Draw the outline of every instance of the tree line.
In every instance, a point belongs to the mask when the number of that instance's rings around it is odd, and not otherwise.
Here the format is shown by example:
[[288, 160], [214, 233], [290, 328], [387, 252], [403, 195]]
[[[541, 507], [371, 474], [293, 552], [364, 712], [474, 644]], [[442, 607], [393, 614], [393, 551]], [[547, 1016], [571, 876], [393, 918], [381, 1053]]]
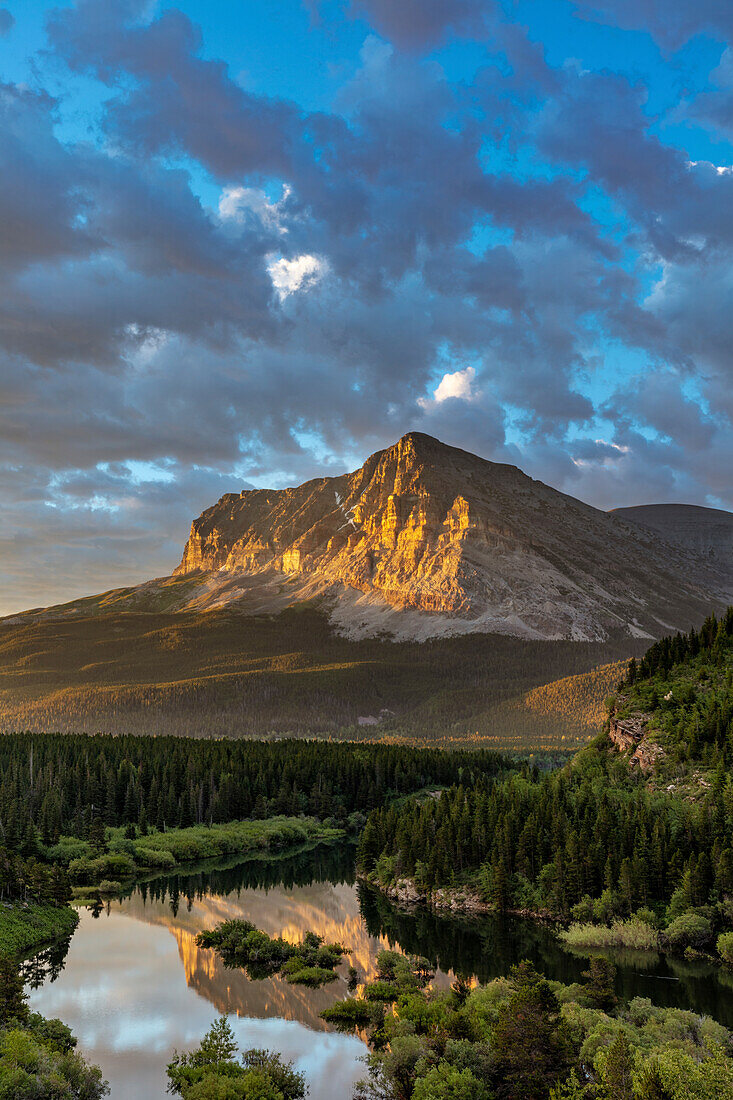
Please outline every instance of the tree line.
[[40, 735], [22, 733], [0, 736], [0, 837], [9, 851], [36, 856], [40, 846], [53, 846], [61, 834], [89, 839], [104, 826], [132, 825], [163, 830], [284, 814], [344, 820], [354, 812], [367, 812], [397, 796], [435, 787], [486, 780], [507, 770], [510, 762], [493, 752], [422, 750], [386, 745], [359, 745], [293, 740], [274, 742], [72, 735]]
[[702, 655], [706, 658], [722, 659], [733, 635], [733, 605], [719, 620], [713, 612], [705, 621], [698, 632], [694, 627], [687, 634], [679, 633], [673, 636], [666, 636], [653, 644], [638, 663], [634, 657], [629, 661], [627, 673], [619, 685], [620, 690], [641, 680], [649, 680], [657, 675], [666, 676], [673, 667]]
[[28, 904], [47, 905], [62, 907], [68, 904], [72, 895], [69, 877], [65, 869], [56, 865], [47, 865], [32, 857], [27, 859], [0, 846], [0, 902], [17, 901]]
[[374, 810], [367, 822], [357, 851], [360, 871], [376, 872], [382, 882], [406, 876], [423, 888], [450, 887], [472, 880], [499, 909], [546, 910], [565, 917], [586, 895], [595, 898], [607, 893], [616, 912], [629, 914], [640, 906], [669, 902], [675, 889], [683, 885], [689, 906], [708, 904], [712, 897], [733, 893], [733, 787], [721, 768], [708, 794], [696, 804], [654, 795], [640, 785], [627, 789], [606, 785], [607, 777], [598, 759], [595, 766], [579, 767], [535, 780], [521, 774], [494, 785], [481, 781], [471, 788], [461, 785], [444, 792], [439, 799]]

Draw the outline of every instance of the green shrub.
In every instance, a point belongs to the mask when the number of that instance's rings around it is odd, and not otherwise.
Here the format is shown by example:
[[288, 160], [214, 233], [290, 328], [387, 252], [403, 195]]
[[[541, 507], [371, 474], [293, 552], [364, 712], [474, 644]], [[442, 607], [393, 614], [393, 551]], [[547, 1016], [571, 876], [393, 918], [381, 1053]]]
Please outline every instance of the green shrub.
[[712, 937], [712, 927], [707, 917], [693, 911], [689, 911], [677, 917], [666, 929], [664, 934], [666, 942], [671, 950], [675, 952], [681, 952], [688, 948], [700, 950], [709, 945]]
[[167, 849], [153, 849], [140, 846], [136, 846], [135, 852], [137, 861], [145, 867], [160, 870], [170, 870], [176, 866], [176, 861], [175, 857], [171, 851]]
[[25, 907], [19, 905], [11, 908], [0, 906], [0, 943], [2, 950], [18, 957], [64, 936], [71, 935], [78, 922], [78, 915], [75, 910], [68, 906], [32, 905]]
[[658, 930], [661, 926], [660, 921], [656, 913], [648, 907], [640, 907], [634, 914], [635, 919], [649, 925], [651, 927]]
[[74, 837], [61, 836], [57, 844], [43, 848], [45, 855], [49, 862], [58, 863], [68, 867], [71, 861], [89, 854], [89, 846], [87, 841]]
[[135, 843], [130, 839], [124, 837], [110, 842], [108, 848], [109, 852], [117, 854], [123, 854], [134, 860], [136, 853]]
[[602, 925], [573, 923], [569, 928], [559, 933], [561, 939], [571, 948], [586, 949], [597, 949], [607, 947], [620, 947], [641, 950], [659, 950], [659, 934], [646, 922], [633, 917], [625, 921], [616, 920], [610, 927]]
[[84, 884], [93, 884], [98, 883], [105, 879], [112, 879], [119, 880], [131, 877], [136, 871], [135, 863], [129, 856], [121, 853], [111, 853], [92, 859], [87, 856], [72, 860], [69, 866], [69, 875], [73, 882]]
[[89, 1065], [73, 1050], [60, 1051], [53, 1045], [45, 1045], [26, 1029], [0, 1030], [0, 1096], [14, 1100], [36, 1097], [83, 1097], [87, 1100], [99, 1100], [110, 1092], [98, 1067]]
[[322, 1018], [333, 1024], [340, 1030], [353, 1030], [367, 1025], [374, 1019], [375, 1007], [362, 998], [348, 998], [343, 1001], [336, 1003], [322, 1012]]
[[311, 839], [336, 838], [341, 834], [334, 830], [327, 830], [318, 822], [313, 819], [298, 819], [282, 817], [276, 817], [263, 820], [237, 821], [209, 826], [204, 825], [153, 833], [135, 842], [135, 850], [142, 862], [141, 852], [147, 853], [164, 851], [173, 856], [176, 863], [191, 862], [260, 850], [276, 850], [305, 843]]
[[380, 980], [378, 980], [369, 984], [365, 993], [366, 1000], [371, 1001], [381, 1001], [387, 1003], [394, 1002], [399, 998], [401, 991], [399, 983]]
[[298, 984], [316, 988], [333, 981], [338, 977], [332, 970], [316, 967], [303, 967], [302, 965], [298, 968], [293, 968], [292, 972], [288, 973], [284, 970], [287, 981], [292, 984]]
[[587, 893], [577, 904], [572, 907], [571, 914], [575, 922], [582, 924], [594, 922], [593, 921], [596, 916], [595, 905], [596, 903]]
[[492, 1094], [486, 1084], [481, 1081], [467, 1068], [461, 1070], [442, 1061], [438, 1066], [433, 1067], [423, 1076], [417, 1078], [412, 1095], [414, 1100], [491, 1100]]
[[718, 952], [723, 960], [728, 965], [733, 966], [733, 932], [728, 932], [719, 935], [716, 944]]
[[378, 858], [375, 869], [377, 877], [380, 884], [385, 886], [390, 884], [393, 880], [395, 876], [395, 858], [390, 856], [384, 851]]
[[122, 889], [122, 884], [116, 880], [103, 879], [99, 884], [99, 893], [106, 895], [116, 895], [120, 893]]

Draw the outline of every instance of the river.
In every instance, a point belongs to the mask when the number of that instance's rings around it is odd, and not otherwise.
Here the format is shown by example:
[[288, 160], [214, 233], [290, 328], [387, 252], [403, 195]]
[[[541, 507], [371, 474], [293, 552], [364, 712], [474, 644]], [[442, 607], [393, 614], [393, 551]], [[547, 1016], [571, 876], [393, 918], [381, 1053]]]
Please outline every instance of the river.
[[[405, 915], [380, 896], [354, 883], [352, 852], [347, 848], [324, 848], [296, 856], [201, 867], [194, 872], [144, 882], [118, 901], [80, 911], [80, 923], [69, 944], [41, 954], [27, 970], [31, 1007], [47, 1016], [58, 1016], [71, 1027], [86, 1058], [99, 1064], [111, 1085], [111, 1100], [163, 1100], [166, 1094], [165, 1067], [175, 1050], [194, 1046], [218, 1014], [227, 1013], [241, 1048], [266, 1047], [280, 1052], [307, 1075], [311, 1100], [349, 1100], [353, 1083], [364, 1074], [364, 1046], [358, 1038], [334, 1031], [319, 1018], [322, 1009], [347, 995], [346, 968], [356, 966], [360, 982], [374, 977], [377, 951], [384, 945], [427, 956], [437, 968], [436, 983], [447, 987], [455, 972], [484, 981], [506, 973], [513, 963], [529, 957], [548, 977], [566, 982], [580, 981], [586, 960], [562, 949], [550, 929], [517, 919], [439, 917], [424, 910]], [[350, 949], [336, 981], [319, 990], [290, 985], [279, 977], [250, 982], [240, 970], [226, 970], [215, 952], [195, 946], [196, 932], [235, 917], [244, 917], [268, 933], [296, 942], [311, 930]], [[638, 996], [707, 1013], [733, 1028], [733, 987], [730, 976], [706, 964], [668, 961], [653, 954], [617, 956], [619, 993], [625, 1000]]]

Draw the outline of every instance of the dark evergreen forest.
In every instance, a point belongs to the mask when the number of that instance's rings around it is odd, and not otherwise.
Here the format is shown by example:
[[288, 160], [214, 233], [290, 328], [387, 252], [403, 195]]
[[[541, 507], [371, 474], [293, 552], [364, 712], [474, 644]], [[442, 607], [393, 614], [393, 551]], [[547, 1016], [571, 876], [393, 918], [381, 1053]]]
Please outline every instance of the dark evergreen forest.
[[87, 838], [95, 822], [108, 826], [133, 824], [162, 830], [283, 814], [342, 820], [355, 811], [366, 812], [395, 798], [429, 788], [489, 780], [510, 768], [510, 762], [493, 752], [422, 750], [386, 745], [359, 745], [291, 740], [276, 742], [96, 736], [10, 734], [0, 737], [0, 825], [6, 849], [36, 855], [39, 844], [54, 845], [61, 834]]

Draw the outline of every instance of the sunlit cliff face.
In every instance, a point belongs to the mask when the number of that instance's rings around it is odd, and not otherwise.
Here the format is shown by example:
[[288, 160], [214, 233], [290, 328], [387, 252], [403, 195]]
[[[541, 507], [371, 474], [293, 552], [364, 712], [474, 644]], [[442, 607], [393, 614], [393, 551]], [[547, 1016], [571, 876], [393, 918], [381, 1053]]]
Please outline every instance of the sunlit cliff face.
[[690, 588], [691, 581], [725, 602], [733, 581], [727, 573], [682, 553], [617, 518], [564, 495], [510, 465], [490, 462], [415, 431], [367, 459], [354, 473], [309, 481], [295, 488], [227, 493], [195, 519], [176, 575], [187, 579], [191, 587], [179, 590], [182, 606], [198, 609], [235, 605], [256, 612], [326, 595], [333, 623], [349, 637], [376, 636], [386, 629], [402, 640], [476, 631], [535, 638], [601, 641], [620, 628], [633, 637], [657, 637], [662, 624], [685, 624], [701, 614], [700, 590]]
[[[138, 892], [121, 902], [122, 911], [136, 920], [166, 927], [176, 939], [187, 984], [213, 1004], [219, 1012], [262, 1018], [276, 1016], [297, 1021], [313, 1029], [331, 1030], [319, 1016], [324, 1008], [347, 995], [346, 974], [349, 964], [358, 969], [360, 981], [372, 980], [376, 975], [376, 957], [379, 949], [390, 945], [384, 936], [376, 938], [369, 935], [359, 910], [355, 887], [344, 884], [319, 884], [311, 887], [274, 888], [268, 891], [245, 889], [223, 896], [210, 896], [194, 900], [189, 908], [186, 897], [181, 899], [175, 916], [169, 901], [145, 901]], [[242, 970], [227, 969], [214, 950], [198, 948], [195, 941], [197, 933], [222, 921], [237, 918], [245, 918], [272, 936], [280, 936], [292, 943], [301, 942], [308, 931], [313, 931], [329, 942], [340, 942], [349, 950], [335, 981], [318, 990], [290, 984], [278, 977], [251, 982]], [[436, 982], [447, 984], [447, 975], [437, 975]]]

